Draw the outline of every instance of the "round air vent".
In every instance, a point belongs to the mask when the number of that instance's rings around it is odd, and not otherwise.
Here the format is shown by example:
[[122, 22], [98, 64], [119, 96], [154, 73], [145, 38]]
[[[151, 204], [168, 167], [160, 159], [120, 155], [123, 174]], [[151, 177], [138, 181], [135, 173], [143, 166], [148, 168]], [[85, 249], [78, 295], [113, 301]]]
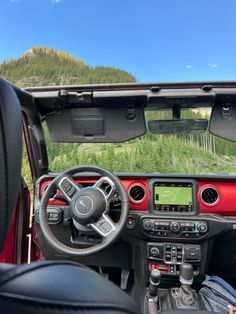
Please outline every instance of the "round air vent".
[[201, 194], [201, 198], [204, 204], [210, 206], [216, 205], [218, 203], [219, 199], [219, 194], [216, 188], [212, 187], [206, 187], [202, 189]]
[[134, 203], [140, 203], [144, 200], [146, 193], [145, 189], [142, 185], [138, 184], [135, 184], [131, 186], [128, 193], [131, 201]]

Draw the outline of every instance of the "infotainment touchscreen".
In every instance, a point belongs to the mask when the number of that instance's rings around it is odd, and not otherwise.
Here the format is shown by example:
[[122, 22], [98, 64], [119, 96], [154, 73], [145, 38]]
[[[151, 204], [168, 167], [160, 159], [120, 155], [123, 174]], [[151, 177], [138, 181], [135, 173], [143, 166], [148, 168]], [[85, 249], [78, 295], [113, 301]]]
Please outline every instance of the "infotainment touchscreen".
[[192, 183], [174, 183], [160, 182], [162, 183], [154, 182], [154, 210], [158, 211], [177, 212], [191, 212], [193, 207], [193, 198]]

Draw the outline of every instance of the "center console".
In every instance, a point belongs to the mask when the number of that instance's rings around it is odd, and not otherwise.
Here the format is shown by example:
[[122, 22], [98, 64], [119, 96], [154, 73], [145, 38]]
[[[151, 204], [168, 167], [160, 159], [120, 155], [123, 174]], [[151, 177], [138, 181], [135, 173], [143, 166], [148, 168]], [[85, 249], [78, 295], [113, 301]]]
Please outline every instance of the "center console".
[[199, 241], [203, 239], [208, 235], [209, 229], [209, 225], [208, 221], [199, 216], [199, 210], [197, 198], [197, 181], [190, 179], [153, 179], [149, 181], [149, 188], [151, 195], [149, 205], [149, 215], [142, 215], [140, 218], [140, 227], [141, 231], [149, 240], [146, 245], [146, 253], [149, 271], [156, 269], [160, 271], [162, 275], [168, 276], [179, 276], [180, 272], [180, 268], [183, 263], [191, 263], [193, 270], [193, 277], [197, 276], [201, 271], [201, 261], [204, 257], [205, 251]]
[[163, 310], [200, 310], [204, 309], [200, 296], [198, 292], [192, 288], [194, 273], [192, 264], [186, 263], [181, 263], [179, 270], [179, 276], [180, 286], [174, 287], [167, 289], [159, 289], [161, 281], [161, 271], [154, 269], [150, 271], [149, 280], [149, 284], [146, 290], [144, 305], [148, 310], [143, 312], [151, 314], [156, 314]]
[[149, 263], [149, 268], [150, 270], [154, 269], [158, 269], [162, 274], [169, 275], [179, 275], [179, 269], [181, 264], [187, 262], [193, 264], [193, 275], [195, 276], [199, 273], [200, 269], [201, 255], [201, 246], [192, 244], [172, 243], [157, 243], [151, 242], [147, 244], [147, 255]]

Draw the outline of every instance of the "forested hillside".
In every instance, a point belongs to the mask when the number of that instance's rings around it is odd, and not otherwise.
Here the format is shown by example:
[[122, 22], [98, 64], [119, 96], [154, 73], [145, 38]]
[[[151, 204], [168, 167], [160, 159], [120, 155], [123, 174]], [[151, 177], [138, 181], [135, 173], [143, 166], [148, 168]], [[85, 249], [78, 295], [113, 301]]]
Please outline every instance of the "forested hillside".
[[12, 58], [1, 63], [0, 64], [0, 76], [4, 77], [20, 87], [42, 86], [53, 85], [66, 85], [81, 84], [104, 83], [134, 82], [135, 78], [130, 74], [123, 70], [102, 66], [91, 67], [75, 57], [65, 52], [60, 51], [42, 46], [29, 49], [23, 55], [16, 59]]
[[[64, 170], [72, 166], [85, 164], [92, 165], [99, 165], [109, 169], [117, 171], [140, 172], [164, 172], [187, 173], [236, 173], [236, 144], [220, 139], [206, 133], [198, 135], [170, 136], [155, 135], [148, 133], [143, 137], [133, 140], [128, 143], [114, 144], [71, 144], [51, 143], [47, 129], [45, 126], [45, 135], [46, 135], [50, 169], [56, 171]], [[45, 85], [57, 85], [103, 83], [111, 83], [134, 82], [135, 77], [123, 70], [100, 66], [98, 67], [92, 67], [67, 53], [44, 47], [37, 47], [30, 49], [19, 58], [8, 60], [0, 64], [0, 75], [11, 81], [21, 87]], [[26, 162], [27, 158], [24, 150], [23, 161], [23, 175], [29, 184], [30, 181], [30, 172]], [[201, 112], [191, 112], [194, 118], [203, 117], [206, 113]], [[160, 118], [166, 118], [165, 116], [159, 117], [148, 112], [147, 119]]]

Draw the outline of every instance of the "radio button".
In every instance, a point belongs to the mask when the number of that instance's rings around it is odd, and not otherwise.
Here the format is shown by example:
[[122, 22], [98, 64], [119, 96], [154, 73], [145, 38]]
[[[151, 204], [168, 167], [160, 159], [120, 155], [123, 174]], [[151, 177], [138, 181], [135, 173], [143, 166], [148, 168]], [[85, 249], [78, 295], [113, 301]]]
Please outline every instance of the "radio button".
[[194, 222], [193, 222], [191, 223], [190, 224], [190, 229], [191, 231], [195, 231], [196, 226]]

